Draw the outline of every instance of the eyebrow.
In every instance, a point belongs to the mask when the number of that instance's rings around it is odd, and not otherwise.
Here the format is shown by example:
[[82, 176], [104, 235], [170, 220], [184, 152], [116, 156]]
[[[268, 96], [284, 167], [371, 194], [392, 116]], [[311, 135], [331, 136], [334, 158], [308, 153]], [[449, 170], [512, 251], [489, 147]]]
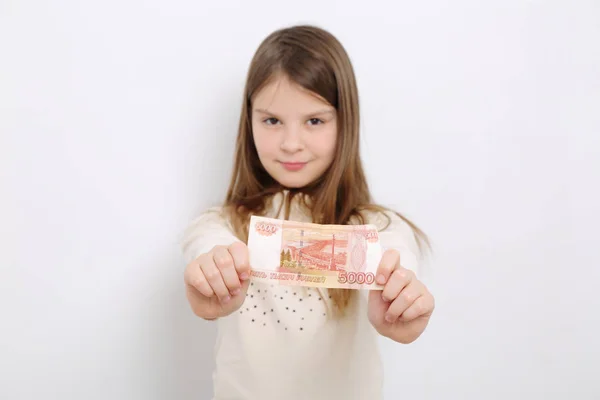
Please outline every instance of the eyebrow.
[[[308, 116], [324, 114], [335, 114], [334, 110], [328, 109], [324, 109], [316, 112], [310, 113], [306, 115]], [[258, 108], [257, 108], [253, 110], [257, 112], [270, 115], [277, 115], [274, 113], [269, 111], [269, 110]]]

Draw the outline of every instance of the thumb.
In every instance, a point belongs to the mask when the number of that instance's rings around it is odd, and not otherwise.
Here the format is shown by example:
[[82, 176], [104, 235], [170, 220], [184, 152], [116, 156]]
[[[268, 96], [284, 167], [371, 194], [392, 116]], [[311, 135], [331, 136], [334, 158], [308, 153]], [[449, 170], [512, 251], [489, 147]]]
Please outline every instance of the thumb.
[[226, 304], [220, 304], [221, 309], [224, 311], [224, 315], [228, 315], [237, 310], [242, 306], [246, 299], [247, 294], [250, 283], [250, 279], [241, 281], [241, 285], [240, 292], [233, 296], [231, 301]]
[[251, 282], [251, 278], [245, 280], [241, 280], [241, 285], [242, 285], [240, 293], [240, 295], [245, 295], [247, 292]]

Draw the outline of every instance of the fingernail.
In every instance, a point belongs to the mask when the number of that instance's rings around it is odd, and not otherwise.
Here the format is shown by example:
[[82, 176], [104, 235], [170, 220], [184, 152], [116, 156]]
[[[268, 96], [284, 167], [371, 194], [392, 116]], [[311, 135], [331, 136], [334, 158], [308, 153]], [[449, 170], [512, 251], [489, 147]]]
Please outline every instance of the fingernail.
[[230, 296], [227, 296], [223, 298], [222, 302], [225, 303], [229, 302], [231, 298]]
[[243, 280], [247, 280], [248, 278], [248, 274], [246, 272], [242, 272], [244, 273], [241, 273], [240, 278]]
[[238, 288], [237, 288], [233, 290], [232, 293], [234, 296], [239, 294], [240, 293], [240, 289]]
[[385, 302], [389, 302], [390, 300], [382, 294], [382, 296], [381, 296], [383, 301]]
[[385, 320], [389, 323], [393, 322], [393, 317], [390, 315], [386, 315], [385, 318]]
[[377, 277], [377, 282], [380, 284], [384, 284], [385, 282], [385, 277], [381, 274], [380, 273]]

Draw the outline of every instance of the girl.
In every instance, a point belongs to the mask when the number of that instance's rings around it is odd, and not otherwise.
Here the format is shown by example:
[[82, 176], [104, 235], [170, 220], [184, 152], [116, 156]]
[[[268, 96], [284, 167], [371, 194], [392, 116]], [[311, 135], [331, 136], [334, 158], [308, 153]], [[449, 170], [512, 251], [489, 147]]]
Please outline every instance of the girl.
[[[293, 399], [382, 399], [382, 369], [377, 347], [377, 333], [400, 343], [411, 343], [424, 331], [434, 308], [434, 298], [416, 276], [421, 246], [427, 239], [418, 228], [400, 215], [373, 204], [359, 155], [359, 111], [357, 87], [351, 63], [342, 45], [329, 32], [310, 26], [297, 26], [272, 32], [259, 47], [250, 65], [244, 92], [233, 173], [224, 206], [209, 210], [194, 221], [187, 232], [183, 247], [187, 265], [184, 275], [187, 297], [194, 313], [203, 319], [218, 320], [214, 399]], [[251, 268], [246, 245], [250, 215], [255, 215], [325, 224], [375, 224], [379, 229], [381, 243], [385, 251], [379, 265], [377, 281], [384, 286], [383, 291], [331, 290], [263, 284], [249, 280]]]

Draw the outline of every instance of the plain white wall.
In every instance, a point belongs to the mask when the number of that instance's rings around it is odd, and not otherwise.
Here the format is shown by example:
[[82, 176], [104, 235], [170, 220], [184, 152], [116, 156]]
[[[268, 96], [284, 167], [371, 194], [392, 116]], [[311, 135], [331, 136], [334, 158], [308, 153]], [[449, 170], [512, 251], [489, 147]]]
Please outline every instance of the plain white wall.
[[296, 23], [315, 23], [334, 32], [350, 52], [358, 76], [363, 116], [363, 156], [377, 201], [400, 209], [430, 235], [436, 250], [426, 278], [437, 298], [437, 309], [428, 330], [419, 341], [407, 347], [382, 340], [386, 369], [386, 399], [600, 399], [599, 369], [600, 304], [594, 291], [600, 280], [597, 245], [600, 114], [600, 7], [597, 2], [503, 1], [364, 2], [168, 1], [41, 2], [20, 0], [0, 3], [0, 244], [0, 399], [209, 399], [214, 325], [195, 318], [188, 309], [182, 285], [183, 263], [177, 246], [183, 228], [198, 212], [222, 199], [228, 181], [244, 76], [253, 51], [271, 30]]

